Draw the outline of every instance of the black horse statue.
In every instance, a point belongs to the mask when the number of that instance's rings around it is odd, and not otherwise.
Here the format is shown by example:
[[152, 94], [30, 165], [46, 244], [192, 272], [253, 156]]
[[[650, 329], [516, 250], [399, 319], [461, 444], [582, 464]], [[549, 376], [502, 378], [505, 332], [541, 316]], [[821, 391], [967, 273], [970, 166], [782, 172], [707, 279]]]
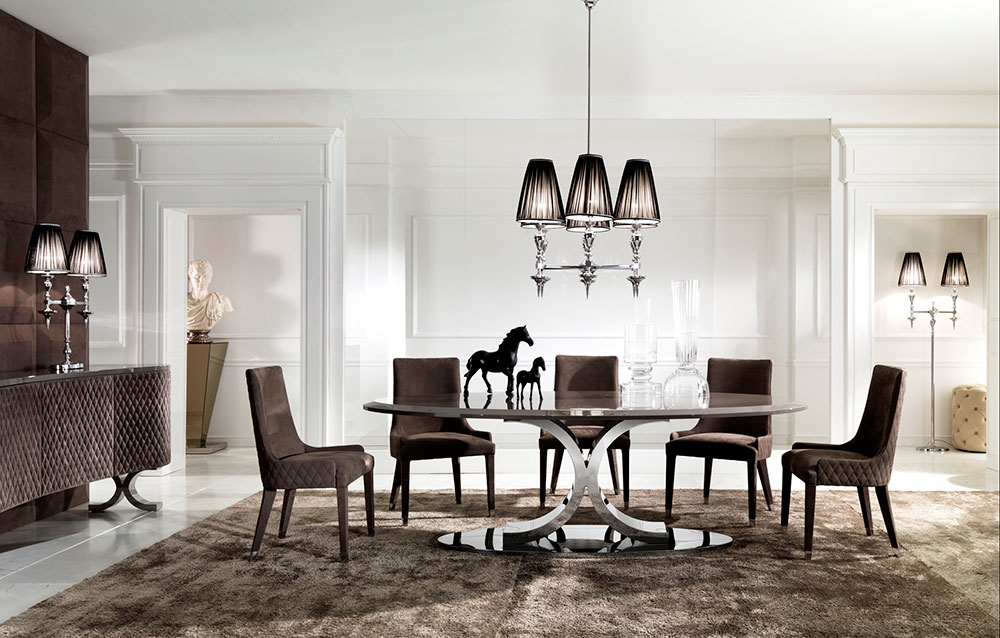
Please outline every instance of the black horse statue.
[[533, 399], [533, 389], [536, 384], [539, 389], [540, 400], [542, 395], [540, 370], [546, 370], [545, 361], [541, 356], [534, 359], [531, 369], [519, 371], [516, 376], [518, 392], [518, 399], [523, 402], [523, 390], [526, 385], [529, 386], [529, 401]]
[[487, 377], [487, 372], [501, 373], [507, 376], [507, 396], [512, 397], [514, 393], [514, 369], [517, 363], [517, 351], [520, 343], [524, 342], [533, 347], [533, 340], [524, 325], [510, 330], [500, 344], [497, 351], [489, 352], [482, 350], [476, 352], [466, 361], [467, 372], [465, 376], [464, 394], [468, 396], [468, 386], [470, 379], [481, 370], [483, 379], [486, 384], [488, 393], [492, 395], [492, 388]]

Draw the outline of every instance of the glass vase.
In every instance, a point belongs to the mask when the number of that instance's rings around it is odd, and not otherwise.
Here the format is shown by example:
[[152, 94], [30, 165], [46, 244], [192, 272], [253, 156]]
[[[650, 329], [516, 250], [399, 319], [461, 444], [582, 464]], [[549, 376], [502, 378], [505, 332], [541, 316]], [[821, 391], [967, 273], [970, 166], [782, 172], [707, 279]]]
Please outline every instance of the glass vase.
[[698, 280], [676, 280], [671, 282], [672, 294], [675, 344], [678, 367], [665, 381], [663, 387], [663, 407], [674, 408], [708, 408], [710, 394], [707, 379], [696, 367], [697, 357], [697, 329], [700, 299]]
[[661, 385], [652, 382], [652, 369], [657, 360], [658, 348], [657, 337], [657, 327], [653, 324], [630, 324], [625, 326], [625, 338], [624, 361], [630, 366], [631, 376], [629, 381], [621, 385], [622, 403], [624, 407], [649, 408], [659, 407], [661, 400]]

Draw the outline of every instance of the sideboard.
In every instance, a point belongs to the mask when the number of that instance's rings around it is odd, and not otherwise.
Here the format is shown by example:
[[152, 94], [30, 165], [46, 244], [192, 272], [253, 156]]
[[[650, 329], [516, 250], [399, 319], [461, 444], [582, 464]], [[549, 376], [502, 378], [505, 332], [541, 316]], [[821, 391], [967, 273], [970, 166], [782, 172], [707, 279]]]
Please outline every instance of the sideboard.
[[89, 482], [110, 478], [116, 482], [115, 495], [108, 502], [90, 505], [91, 512], [106, 509], [124, 497], [136, 507], [153, 510], [159, 506], [141, 499], [135, 492], [134, 483], [139, 472], [163, 467], [170, 462], [169, 427], [170, 371], [166, 366], [93, 368], [85, 371], [62, 374], [13, 374], [0, 377], [0, 532], [49, 515], [86, 501]]

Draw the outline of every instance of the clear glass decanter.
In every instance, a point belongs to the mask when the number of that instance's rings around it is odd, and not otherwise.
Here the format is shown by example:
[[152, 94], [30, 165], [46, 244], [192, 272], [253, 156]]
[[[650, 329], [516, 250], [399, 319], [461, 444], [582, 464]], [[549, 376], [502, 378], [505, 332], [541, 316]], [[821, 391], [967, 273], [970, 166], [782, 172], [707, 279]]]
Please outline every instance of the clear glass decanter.
[[659, 407], [661, 403], [661, 385], [652, 382], [652, 369], [657, 360], [658, 349], [656, 324], [630, 324], [625, 326], [625, 341], [624, 360], [630, 366], [631, 380], [621, 385], [622, 406], [640, 408], [644, 407], [651, 408]]
[[669, 408], [702, 408], [709, 406], [709, 387], [705, 376], [696, 368], [697, 354], [697, 329], [700, 299], [698, 280], [675, 280], [671, 282], [672, 294], [675, 344], [678, 367], [666, 380], [663, 385], [663, 406]]

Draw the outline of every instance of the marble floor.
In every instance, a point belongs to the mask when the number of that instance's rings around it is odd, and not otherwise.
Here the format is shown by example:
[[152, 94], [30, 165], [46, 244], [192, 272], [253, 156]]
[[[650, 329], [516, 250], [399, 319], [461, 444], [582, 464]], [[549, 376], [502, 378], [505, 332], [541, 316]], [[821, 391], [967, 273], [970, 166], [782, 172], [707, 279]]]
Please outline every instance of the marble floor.
[[[146, 499], [163, 502], [163, 508], [156, 513], [140, 512], [123, 501], [104, 513], [90, 515], [82, 507], [0, 535], [0, 622], [10, 617], [138, 551], [225, 508], [260, 489], [255, 452], [248, 448], [235, 448], [209, 456], [187, 456], [187, 468], [167, 476], [140, 476], [137, 489]], [[985, 467], [985, 455], [954, 452], [929, 456], [911, 449], [897, 451], [891, 490], [998, 490], [998, 474]], [[497, 454], [497, 485], [501, 488], [536, 488], [538, 479], [536, 450], [516, 450]], [[632, 489], [663, 489], [663, 453], [661, 449], [632, 449]], [[430, 461], [415, 465], [411, 489], [451, 489], [451, 463]], [[713, 489], [745, 489], [745, 465], [718, 460], [713, 473]], [[694, 459], [678, 459], [676, 483], [678, 488], [701, 488], [701, 463]], [[376, 490], [390, 489], [393, 465], [386, 451], [376, 451]], [[482, 463], [472, 459], [463, 465], [463, 488], [485, 489]], [[98, 503], [113, 494], [113, 484], [106, 480], [91, 485], [91, 499]], [[780, 450], [776, 448], [768, 464], [773, 486], [780, 484]], [[560, 485], [569, 485], [571, 469], [564, 463]]]

